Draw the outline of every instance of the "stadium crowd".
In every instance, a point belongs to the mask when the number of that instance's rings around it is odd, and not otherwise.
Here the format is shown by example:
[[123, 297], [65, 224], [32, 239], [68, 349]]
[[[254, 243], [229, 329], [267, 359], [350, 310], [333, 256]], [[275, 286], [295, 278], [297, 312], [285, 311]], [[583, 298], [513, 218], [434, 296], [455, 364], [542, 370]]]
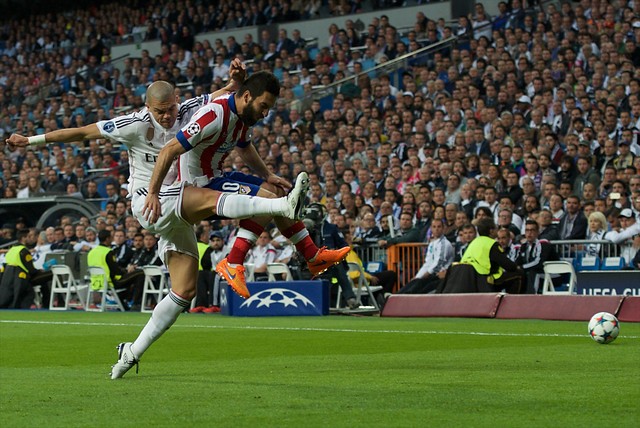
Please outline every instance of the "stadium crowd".
[[[142, 10], [113, 3], [67, 16], [36, 15], [4, 26], [6, 33], [0, 52], [0, 135], [0, 187], [3, 198], [33, 197], [43, 193], [64, 193], [100, 204], [101, 216], [43, 231], [39, 246], [74, 242], [78, 249], [97, 244], [86, 232], [108, 228], [125, 233], [113, 245], [145, 240], [126, 200], [127, 152], [104, 139], [38, 148], [11, 148], [3, 142], [14, 131], [27, 136], [94, 122], [144, 106], [143, 94], [148, 84], [159, 79], [173, 82], [182, 100], [221, 87], [228, 76], [228, 61], [238, 56], [253, 70], [270, 70], [281, 80], [283, 89], [276, 108], [255, 128], [252, 138], [262, 158], [273, 171], [289, 179], [306, 169], [311, 180], [308, 200], [325, 205], [330, 220], [356, 245], [385, 247], [402, 242], [431, 242], [433, 219], [444, 226], [442, 233], [452, 246], [444, 268], [461, 255], [474, 234], [473, 220], [491, 216], [500, 228], [498, 240], [510, 258], [530, 267], [542, 263], [542, 252], [520, 255], [519, 244], [573, 239], [608, 240], [619, 245], [627, 267], [640, 267], [640, 0], [591, 0], [527, 7], [518, 0], [500, 3], [497, 16], [489, 16], [481, 3], [454, 23], [417, 13], [414, 28], [400, 33], [383, 13], [360, 33], [349, 19], [343, 29], [332, 23], [317, 49], [308, 49], [302, 31], [262, 32], [260, 40], [227, 38], [194, 42], [194, 33], [315, 16], [323, 3], [314, 0], [297, 2], [216, 2], [218, 9], [209, 2], [151, 2]], [[406, 60], [393, 75], [366, 73], [331, 96], [313, 97], [313, 86], [326, 85], [452, 36], [457, 36], [455, 44]], [[142, 58], [126, 58], [118, 68], [110, 61], [109, 46], [122, 40], [137, 25], [147, 25], [144, 39], [162, 39], [162, 52], [154, 57], [143, 51]], [[234, 221], [200, 224], [232, 244]], [[330, 14], [341, 15], [359, 11], [359, 1], [328, 2]], [[250, 173], [238, 157], [228, 156], [226, 168]], [[10, 241], [18, 224], [4, 224], [4, 241]], [[96, 12], [112, 12], [122, 19], [105, 21], [96, 18]], [[603, 249], [594, 244], [584, 250], [596, 256]], [[98, 190], [103, 174], [110, 176], [102, 194]], [[278, 252], [287, 248], [274, 238]], [[260, 248], [265, 257], [278, 253]], [[266, 234], [260, 246], [272, 239]]]

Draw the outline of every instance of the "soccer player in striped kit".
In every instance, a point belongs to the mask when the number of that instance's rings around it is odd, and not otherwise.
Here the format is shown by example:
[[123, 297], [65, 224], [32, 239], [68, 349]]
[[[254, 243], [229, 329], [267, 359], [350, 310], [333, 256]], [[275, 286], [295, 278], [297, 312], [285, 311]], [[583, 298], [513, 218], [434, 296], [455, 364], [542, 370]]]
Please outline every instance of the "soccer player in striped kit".
[[[157, 167], [151, 180], [150, 188], [158, 187], [169, 170], [171, 160], [179, 155], [179, 178], [216, 190], [271, 197], [281, 194], [291, 188], [291, 184], [286, 180], [270, 172], [247, 136], [250, 127], [266, 116], [275, 103], [280, 91], [279, 82], [273, 74], [261, 71], [254, 74], [244, 81], [237, 92], [223, 95], [199, 109], [193, 116], [191, 121], [160, 152]], [[246, 285], [243, 263], [248, 253], [273, 216], [257, 217], [240, 220], [241, 229], [228, 256], [216, 265], [216, 271], [227, 280], [234, 290], [245, 290], [240, 295], [246, 298], [249, 294]], [[318, 275], [345, 258], [350, 251], [350, 247], [333, 250], [316, 246], [300, 219], [291, 220], [282, 216], [275, 216], [274, 221], [283, 235], [291, 241], [304, 256], [313, 275]], [[237, 172], [226, 173], [221, 170], [226, 158], [234, 148], [244, 161], [259, 177], [252, 176]], [[146, 209], [155, 210], [157, 199], [151, 194], [147, 199]], [[230, 193], [223, 193], [220, 204], [226, 207], [230, 203], [226, 199]], [[308, 188], [308, 177], [304, 185]]]
[[[132, 196], [132, 209], [140, 224], [151, 232], [160, 234], [159, 251], [169, 271], [173, 288], [169, 295], [156, 306], [151, 318], [135, 341], [118, 344], [119, 359], [112, 368], [111, 379], [121, 378], [135, 364], [153, 342], [159, 338], [175, 321], [180, 313], [189, 306], [195, 294], [198, 264], [197, 244], [192, 225], [212, 215], [239, 218], [251, 217], [257, 215], [284, 215], [293, 219], [301, 211], [305, 190], [301, 182], [286, 198], [270, 199], [232, 193], [226, 197], [224, 206], [220, 202], [221, 191], [187, 185], [185, 182], [173, 184], [177, 176], [175, 163], [172, 159], [166, 169], [172, 172], [164, 175], [157, 188], [150, 189], [148, 185], [161, 150], [190, 119], [194, 112], [217, 96], [234, 89], [236, 85], [234, 81], [218, 92], [201, 96], [179, 104], [172, 85], [167, 82], [160, 81], [152, 83], [147, 90], [145, 108], [137, 112], [78, 128], [64, 129], [30, 137], [13, 134], [5, 141], [12, 146], [39, 145], [49, 142], [71, 142], [102, 138], [108, 138], [125, 144], [128, 148], [130, 169], [129, 191]], [[156, 196], [158, 204], [150, 211], [143, 210], [145, 200], [149, 194]], [[237, 73], [238, 67], [242, 68], [238, 61], [233, 64]]]

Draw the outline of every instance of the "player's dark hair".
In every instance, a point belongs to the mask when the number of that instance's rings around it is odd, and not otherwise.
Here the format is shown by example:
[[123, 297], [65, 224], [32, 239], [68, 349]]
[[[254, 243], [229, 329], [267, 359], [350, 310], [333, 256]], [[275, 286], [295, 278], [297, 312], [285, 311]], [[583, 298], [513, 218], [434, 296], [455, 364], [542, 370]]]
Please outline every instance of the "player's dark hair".
[[248, 90], [252, 98], [257, 98], [267, 92], [277, 97], [280, 92], [280, 85], [278, 79], [271, 73], [264, 71], [260, 71], [250, 76], [247, 80], [246, 79], [243, 83], [237, 93], [241, 95]]

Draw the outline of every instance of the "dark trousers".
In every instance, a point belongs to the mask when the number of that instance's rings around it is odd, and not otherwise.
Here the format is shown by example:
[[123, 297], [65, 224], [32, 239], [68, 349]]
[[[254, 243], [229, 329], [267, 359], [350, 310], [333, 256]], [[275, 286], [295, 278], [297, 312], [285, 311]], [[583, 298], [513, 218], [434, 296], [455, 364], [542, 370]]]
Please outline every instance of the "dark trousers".
[[512, 294], [522, 294], [526, 292], [526, 280], [521, 272], [504, 272], [499, 279], [494, 281], [493, 287], [495, 291], [500, 291], [504, 289], [507, 293]]
[[388, 270], [383, 272], [372, 273], [371, 275], [378, 278], [378, 285], [383, 287], [381, 291], [382, 294], [389, 293], [393, 293], [394, 288], [397, 280], [397, 273], [393, 271]]
[[52, 272], [40, 271], [33, 275], [24, 277], [24, 273], [21, 268], [14, 266], [7, 266], [0, 283], [0, 308], [21, 309], [29, 309], [34, 302], [35, 293], [32, 287], [40, 285], [43, 299], [43, 307], [47, 307], [50, 299], [50, 282], [52, 278]]
[[117, 293], [123, 303], [133, 301], [134, 306], [141, 304], [144, 281], [144, 271], [140, 270], [133, 270], [135, 271], [125, 273], [119, 280], [112, 280], [116, 290], [123, 289]]
[[440, 279], [435, 275], [432, 275], [426, 278], [414, 278], [406, 285], [399, 290], [397, 294], [427, 294], [435, 291], [440, 283]]
[[198, 271], [197, 289], [195, 305], [197, 307], [209, 307], [213, 306], [214, 273], [211, 271]]

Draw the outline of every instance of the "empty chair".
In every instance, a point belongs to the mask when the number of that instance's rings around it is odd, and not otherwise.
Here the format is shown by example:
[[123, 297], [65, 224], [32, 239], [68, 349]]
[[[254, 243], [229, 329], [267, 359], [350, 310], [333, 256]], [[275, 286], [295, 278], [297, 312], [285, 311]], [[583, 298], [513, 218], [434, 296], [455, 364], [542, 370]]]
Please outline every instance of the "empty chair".
[[[70, 302], [73, 297], [77, 297], [80, 303], [80, 307], [85, 308], [89, 290], [89, 285], [76, 280], [70, 267], [62, 264], [51, 266], [51, 271], [53, 275], [52, 280], [49, 306], [50, 310], [67, 310], [70, 306]], [[58, 306], [53, 305], [57, 302]]]
[[625, 259], [622, 257], [608, 257], [603, 260], [603, 261], [600, 267], [601, 270], [620, 270], [624, 268], [625, 266]]
[[148, 265], [142, 267], [145, 276], [144, 280], [142, 297], [141, 302], [141, 312], [152, 312], [154, 307], [152, 302], [148, 303], [148, 298], [154, 298], [156, 305], [160, 302], [165, 295], [169, 293], [169, 287], [168, 287], [165, 273], [160, 266]]
[[586, 256], [581, 258], [578, 262], [577, 271], [593, 271], [599, 269], [600, 261], [598, 257]]
[[[558, 294], [561, 295], [570, 295], [574, 293], [577, 281], [576, 273], [571, 263], [564, 261], [550, 261], [548, 262], [544, 262], [544, 273], [543, 294], [548, 295]], [[565, 274], [569, 274], [569, 281], [567, 286], [567, 290], [561, 291], [556, 289], [553, 283], [553, 279]]]
[[252, 263], [244, 263], [245, 273], [245, 278], [246, 282], [251, 282], [255, 281], [254, 273], [255, 267], [256, 266]]
[[366, 271], [370, 273], [379, 273], [385, 270], [385, 268], [384, 263], [380, 262], [373, 262], [373, 261], [367, 263]]
[[289, 268], [286, 264], [282, 263], [267, 263], [268, 282], [272, 282], [280, 280], [275, 275], [283, 275], [285, 281], [293, 281], [293, 277]]
[[[115, 289], [110, 284], [106, 273], [102, 267], [92, 266], [88, 266], [88, 273], [90, 277], [90, 288], [86, 303], [85, 309], [88, 311], [104, 311], [108, 309], [116, 309], [122, 311], [126, 311]], [[100, 298], [94, 300], [95, 293], [100, 293]]]

